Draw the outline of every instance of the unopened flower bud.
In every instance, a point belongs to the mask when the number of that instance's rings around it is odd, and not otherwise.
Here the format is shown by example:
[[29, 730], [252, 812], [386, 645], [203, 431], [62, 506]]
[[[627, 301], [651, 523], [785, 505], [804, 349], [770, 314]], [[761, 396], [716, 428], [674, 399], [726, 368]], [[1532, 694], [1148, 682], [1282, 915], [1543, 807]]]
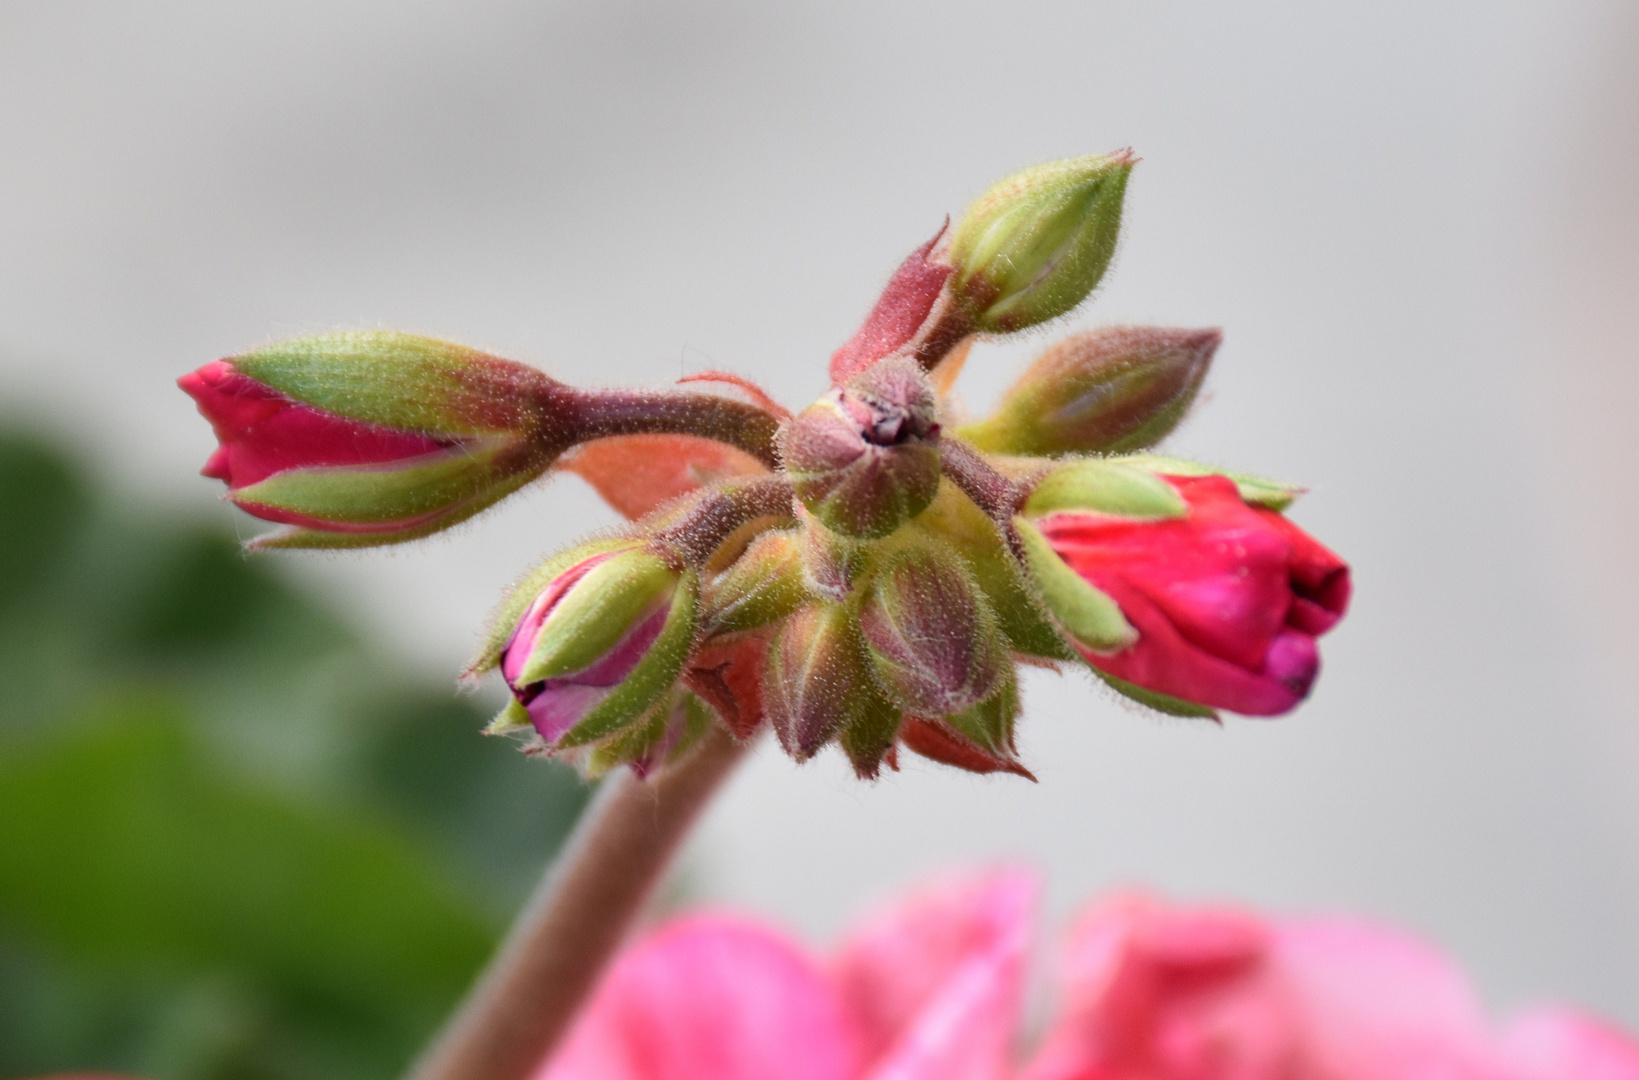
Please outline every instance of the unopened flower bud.
[[635, 541], [589, 544], [551, 561], [525, 580], [501, 610], [491, 645], [472, 670], [498, 665], [514, 699], [508, 713], [515, 721], [531, 725], [547, 745], [555, 749], [584, 745], [606, 737], [647, 712], [677, 682], [693, 639], [697, 597], [696, 579], [692, 571], [679, 571]]
[[1002, 454], [1053, 456], [1069, 453], [1119, 453], [1153, 446], [1171, 432], [1188, 411], [1206, 374], [1222, 335], [1216, 330], [1177, 330], [1142, 326], [1106, 328], [1072, 336], [1046, 350], [1003, 397], [996, 411], [988, 418], [963, 428], [960, 434], [981, 449]]
[[1099, 283], [1115, 251], [1127, 176], [1136, 160], [1128, 150], [1112, 154], [1068, 159], [1032, 168], [1002, 180], [977, 200], [958, 223], [951, 242], [950, 258], [957, 270], [950, 283], [957, 301], [968, 313], [975, 329], [986, 332], [1013, 332], [1056, 318], [1077, 306]]
[[914, 715], [939, 716], [967, 710], [991, 694], [1005, 665], [1005, 651], [993, 615], [965, 568], [954, 555], [927, 545], [899, 551], [877, 572], [860, 607], [860, 626], [874, 673], [897, 703]]
[[555, 456], [553, 401], [561, 385], [535, 369], [442, 341], [389, 332], [351, 332], [296, 339], [209, 364], [177, 380], [213, 426], [220, 445], [201, 471], [228, 484], [228, 499], [255, 516], [296, 527], [260, 541], [261, 546], [349, 547], [389, 543], [424, 536], [466, 519], [542, 473]]
[[758, 536], [729, 568], [712, 580], [704, 589], [702, 626], [711, 634], [736, 632], [767, 625], [785, 617], [811, 599], [804, 577], [803, 541], [793, 530], [771, 530]]
[[897, 359], [875, 364], [845, 386], [831, 391], [796, 417], [785, 431], [782, 451], [785, 467], [804, 506], [829, 529], [854, 538], [882, 538], [927, 507], [937, 492], [940, 475], [935, 393], [913, 361]]
[[[1306, 696], [1320, 667], [1316, 639], [1343, 617], [1351, 591], [1348, 565], [1274, 510], [1248, 500], [1233, 479], [1196, 466], [1201, 475], [1181, 474], [1146, 457], [1075, 463], [1055, 471], [1035, 489], [1015, 523], [1034, 583], [1071, 645], [1120, 692], [1166, 711], [1200, 715], [1218, 707], [1249, 715], [1275, 715], [1292, 709]], [[1253, 491], [1273, 500], [1291, 494], [1268, 484]]]
[[763, 686], [763, 706], [784, 749], [799, 761], [806, 760], [847, 727], [876, 720], [884, 710], [884, 702], [874, 688], [851, 609], [841, 604], [817, 601], [786, 619], [770, 647]]
[[678, 686], [663, 696], [644, 717], [590, 748], [585, 757], [583, 770], [590, 777], [600, 776], [621, 765], [628, 765], [639, 778], [647, 778], [653, 771], [685, 755], [712, 723], [711, 709], [694, 694]]

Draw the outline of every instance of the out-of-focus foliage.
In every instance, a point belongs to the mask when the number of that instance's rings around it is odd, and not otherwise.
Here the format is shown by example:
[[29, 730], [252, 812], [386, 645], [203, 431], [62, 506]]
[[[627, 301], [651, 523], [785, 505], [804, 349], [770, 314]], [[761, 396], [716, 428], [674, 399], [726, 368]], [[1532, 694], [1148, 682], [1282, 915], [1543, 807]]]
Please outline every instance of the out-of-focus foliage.
[[368, 647], [336, 614], [288, 582], [277, 557], [245, 558], [227, 526], [196, 516], [164, 517], [112, 499], [51, 442], [0, 428], [0, 1077], [103, 1068], [169, 1080], [365, 1080], [399, 1073], [463, 991], [585, 799], [574, 774], [477, 734], [489, 710]]

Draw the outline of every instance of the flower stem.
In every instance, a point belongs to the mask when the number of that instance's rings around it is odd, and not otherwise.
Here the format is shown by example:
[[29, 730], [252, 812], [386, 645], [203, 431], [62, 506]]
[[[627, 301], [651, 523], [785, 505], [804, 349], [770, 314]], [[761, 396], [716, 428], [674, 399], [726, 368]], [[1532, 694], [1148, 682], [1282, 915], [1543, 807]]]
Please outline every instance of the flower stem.
[[575, 442], [618, 435], [663, 433], [695, 435], [735, 446], [773, 468], [779, 464], [775, 442], [780, 419], [761, 407], [715, 395], [676, 391], [640, 391], [616, 389], [571, 389], [567, 397], [574, 416], [572, 427]]
[[715, 724], [686, 758], [644, 782], [624, 770], [607, 780], [460, 1010], [410, 1073], [410, 1080], [527, 1080], [554, 1051], [698, 815], [750, 747]]

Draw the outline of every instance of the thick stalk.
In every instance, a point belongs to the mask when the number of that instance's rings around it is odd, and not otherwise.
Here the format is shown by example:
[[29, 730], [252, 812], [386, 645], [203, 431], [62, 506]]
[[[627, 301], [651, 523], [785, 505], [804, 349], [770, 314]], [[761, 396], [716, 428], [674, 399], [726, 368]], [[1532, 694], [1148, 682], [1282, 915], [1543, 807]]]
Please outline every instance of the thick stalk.
[[749, 746], [714, 724], [695, 751], [646, 782], [623, 770], [608, 779], [463, 1006], [410, 1074], [410, 1080], [526, 1080], [555, 1049], [703, 807], [746, 753]]
[[759, 519], [768, 519], [771, 525], [795, 524], [793, 488], [790, 481], [782, 475], [727, 485], [720, 489], [707, 491], [679, 521], [655, 533], [652, 538], [654, 542], [671, 546], [681, 555], [686, 563], [697, 568], [704, 567], [725, 541], [743, 527]]
[[739, 448], [772, 467], [779, 465], [775, 441], [780, 419], [760, 407], [732, 399], [705, 394], [676, 391], [588, 390], [577, 389], [570, 391], [575, 420], [572, 426], [576, 442], [611, 436], [637, 434], [688, 434], [716, 440]]

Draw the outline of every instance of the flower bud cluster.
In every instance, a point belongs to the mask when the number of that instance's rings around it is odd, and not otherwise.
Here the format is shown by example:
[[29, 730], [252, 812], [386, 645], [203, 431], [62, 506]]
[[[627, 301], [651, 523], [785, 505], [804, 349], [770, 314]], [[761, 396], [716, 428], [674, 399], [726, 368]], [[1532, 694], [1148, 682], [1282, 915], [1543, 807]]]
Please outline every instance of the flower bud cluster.
[[747, 396], [574, 389], [524, 365], [432, 339], [385, 333], [322, 334], [211, 363], [182, 379], [221, 443], [205, 468], [248, 513], [289, 526], [260, 544], [350, 547], [415, 539], [462, 521], [554, 467], [586, 477], [632, 524], [556, 556], [522, 579], [501, 607], [470, 675], [498, 669], [511, 698], [490, 730], [520, 733], [529, 749], [574, 759], [593, 774], [624, 764], [643, 775], [680, 756], [715, 722], [746, 739], [766, 725], [798, 761], [836, 743], [862, 777], [898, 765], [902, 749], [970, 771], [1029, 774], [1015, 747], [1021, 664], [1083, 666], [1128, 699], [1174, 715], [1282, 714], [1304, 699], [1319, 668], [1315, 642], [1347, 609], [1348, 566], [1282, 516], [1299, 489], [1148, 452], [1180, 423], [1198, 394], [1221, 339], [1218, 331], [1119, 326], [1074, 334], [1047, 349], [986, 417], [964, 424], [946, 395], [976, 336], [1016, 333], [1068, 314], [1097, 287], [1113, 257], [1133, 155], [1126, 151], [1047, 164], [1001, 181], [899, 267], [860, 330], [830, 360], [831, 389], [793, 417], [745, 379], [713, 372], [697, 377], [735, 386]]

